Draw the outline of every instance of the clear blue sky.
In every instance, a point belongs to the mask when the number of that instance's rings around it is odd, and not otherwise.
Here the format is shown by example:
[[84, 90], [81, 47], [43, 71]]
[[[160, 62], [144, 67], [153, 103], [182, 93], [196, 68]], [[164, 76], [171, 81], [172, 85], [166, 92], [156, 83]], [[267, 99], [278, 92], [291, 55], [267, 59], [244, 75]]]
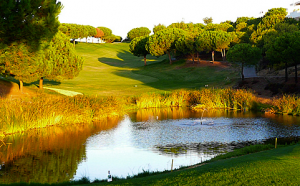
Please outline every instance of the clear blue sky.
[[196, 23], [203, 23], [203, 17], [213, 17], [213, 23], [219, 23], [227, 20], [236, 21], [237, 17], [247, 16], [250, 17], [261, 17], [268, 9], [281, 7], [293, 9], [289, 5], [293, 3], [293, 0], [186, 0], [182, 1], [176, 0], [57, 0], [62, 3], [64, 7], [59, 17], [60, 23], [73, 23], [86, 25], [90, 25], [95, 27], [104, 26], [112, 29], [114, 35], [118, 35], [125, 38], [127, 34], [132, 28], [141, 27], [148, 27], [152, 32], [153, 26], [160, 23], [167, 26], [172, 23], [183, 21], [187, 23], [191, 22]]

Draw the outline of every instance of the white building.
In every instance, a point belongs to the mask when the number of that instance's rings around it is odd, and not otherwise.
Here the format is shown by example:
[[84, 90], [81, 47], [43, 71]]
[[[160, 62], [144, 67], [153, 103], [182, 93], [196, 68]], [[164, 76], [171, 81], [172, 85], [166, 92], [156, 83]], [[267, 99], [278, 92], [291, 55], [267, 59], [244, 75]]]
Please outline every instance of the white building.
[[289, 14], [287, 16], [287, 17], [294, 18], [298, 20], [299, 20], [300, 16], [300, 1], [296, 1], [298, 2], [292, 2], [294, 3], [290, 4], [290, 9], [289, 7], [288, 12]]

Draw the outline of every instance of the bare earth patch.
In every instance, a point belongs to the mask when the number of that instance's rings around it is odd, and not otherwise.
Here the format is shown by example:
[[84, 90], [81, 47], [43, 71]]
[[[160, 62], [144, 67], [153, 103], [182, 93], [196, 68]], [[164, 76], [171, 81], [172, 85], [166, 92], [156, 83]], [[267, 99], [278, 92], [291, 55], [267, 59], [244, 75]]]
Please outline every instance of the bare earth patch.
[[183, 68], [196, 67], [204, 67], [209, 66], [214, 67], [218, 67], [222, 69], [228, 68], [232, 65], [231, 64], [227, 62], [213, 61], [215, 62], [205, 60], [201, 60], [199, 61], [195, 60], [193, 64], [193, 61], [191, 60], [187, 60], [185, 65], [184, 66], [176, 67], [179, 69]]
[[36, 94], [35, 92], [30, 90], [25, 87], [24, 86], [23, 91], [22, 93], [19, 89], [19, 85], [16, 83], [5, 81], [0, 79], [0, 97], [7, 98], [16, 99], [18, 98], [35, 96]]

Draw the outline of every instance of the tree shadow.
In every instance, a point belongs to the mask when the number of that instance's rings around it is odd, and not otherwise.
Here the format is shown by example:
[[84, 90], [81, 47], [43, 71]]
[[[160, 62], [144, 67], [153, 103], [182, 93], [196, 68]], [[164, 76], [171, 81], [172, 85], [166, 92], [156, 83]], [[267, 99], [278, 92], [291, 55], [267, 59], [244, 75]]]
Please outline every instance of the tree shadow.
[[[144, 66], [144, 60], [143, 56], [138, 57], [133, 55], [129, 51], [125, 50], [121, 50], [121, 51], [117, 53], [117, 59], [115, 58], [110, 58], [104, 57], [98, 58], [98, 61], [105, 64], [116, 67], [122, 67], [133, 68], [140, 67]], [[154, 63], [157, 63], [161, 60], [159, 59], [164, 59], [164, 57], [159, 57], [151, 56], [150, 54], [148, 55], [147, 56], [147, 65], [150, 65]]]
[[1, 77], [0, 78], [0, 97], [7, 98], [5, 97], [9, 97], [8, 96], [12, 90], [14, 85], [13, 84], [13, 83], [8, 81]]

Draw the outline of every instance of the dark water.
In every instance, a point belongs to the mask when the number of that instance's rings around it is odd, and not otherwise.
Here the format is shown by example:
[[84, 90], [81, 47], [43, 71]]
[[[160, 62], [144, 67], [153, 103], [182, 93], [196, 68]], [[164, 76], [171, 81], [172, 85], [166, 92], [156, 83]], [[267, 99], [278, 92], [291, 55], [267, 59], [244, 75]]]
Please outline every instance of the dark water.
[[85, 176], [91, 179], [106, 179], [108, 169], [114, 175], [120, 177], [130, 176], [145, 171], [157, 171], [170, 170], [172, 158], [174, 162], [174, 168], [191, 165], [210, 159], [219, 154], [228, 152], [246, 145], [261, 143], [274, 143], [274, 138], [279, 138], [279, 143], [287, 143], [298, 140], [300, 135], [300, 117], [246, 113], [230, 111], [216, 111], [194, 112], [184, 109], [149, 109], [132, 113], [123, 118], [116, 118], [90, 125], [78, 125], [69, 127], [51, 128], [39, 131], [33, 131], [25, 134], [9, 136], [3, 140], [5, 144], [0, 147], [0, 183], [31, 182], [53, 183], [66, 181], [72, 179], [79, 179]]

